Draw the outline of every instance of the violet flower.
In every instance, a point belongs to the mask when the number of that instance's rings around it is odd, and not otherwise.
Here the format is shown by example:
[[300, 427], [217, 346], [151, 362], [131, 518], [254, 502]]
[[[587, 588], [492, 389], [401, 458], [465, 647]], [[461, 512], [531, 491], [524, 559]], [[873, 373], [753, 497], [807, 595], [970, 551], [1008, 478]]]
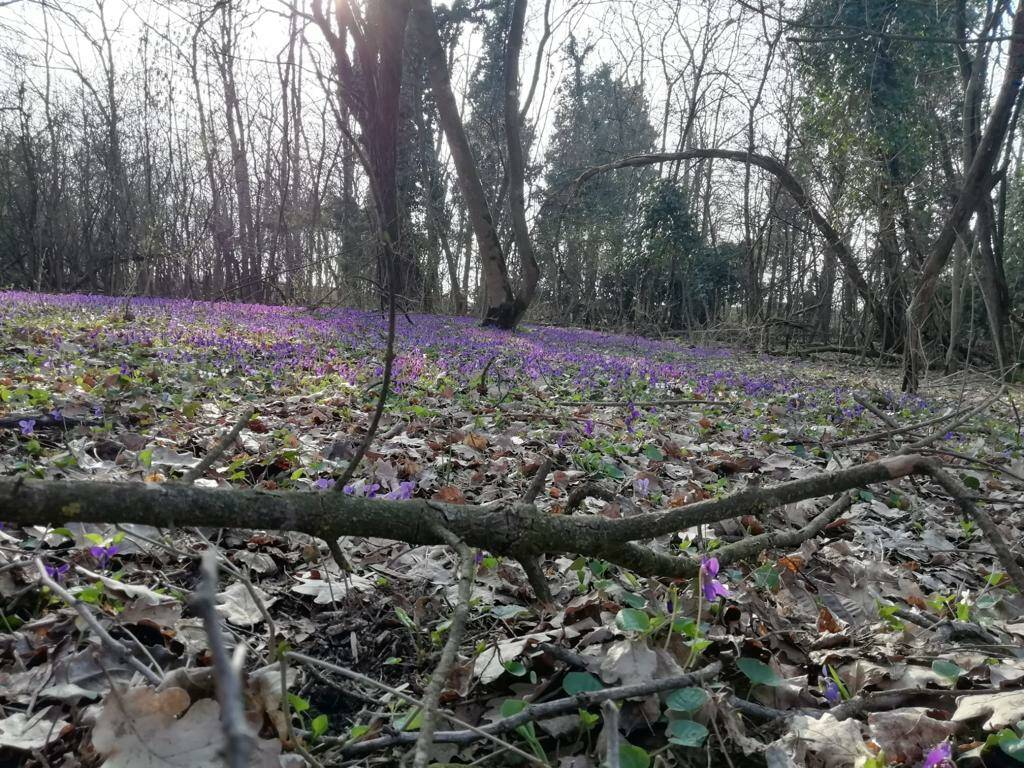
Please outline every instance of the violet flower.
[[949, 741], [944, 741], [931, 749], [926, 755], [922, 768], [949, 768], [955, 765], [952, 759], [952, 745]]
[[59, 583], [63, 582], [65, 576], [69, 570], [69, 563], [56, 566], [45, 565], [45, 570], [48, 576], [55, 581]]
[[634, 492], [637, 497], [645, 498], [649, 495], [650, 485], [650, 480], [647, 478], [637, 478], [634, 482]]
[[100, 568], [106, 568], [111, 559], [120, 551], [118, 545], [111, 545], [109, 546], [94, 546], [89, 549], [89, 553], [97, 560]]
[[32, 436], [36, 422], [35, 419], [27, 419], [18, 421], [22, 436]]
[[336, 484], [335, 480], [331, 478], [319, 478], [312, 484], [317, 490], [324, 491], [333, 488]]
[[832, 679], [828, 679], [825, 683], [822, 692], [825, 698], [832, 707], [841, 701], [841, 693], [838, 684]]
[[386, 494], [383, 498], [393, 500], [411, 500], [416, 488], [416, 483], [413, 481], [404, 481], [400, 483], [398, 488]]
[[729, 589], [721, 582], [717, 578], [720, 566], [716, 557], [702, 557], [700, 569], [702, 579], [702, 587], [704, 598], [709, 602], [714, 602], [720, 597], [728, 597], [730, 593]]

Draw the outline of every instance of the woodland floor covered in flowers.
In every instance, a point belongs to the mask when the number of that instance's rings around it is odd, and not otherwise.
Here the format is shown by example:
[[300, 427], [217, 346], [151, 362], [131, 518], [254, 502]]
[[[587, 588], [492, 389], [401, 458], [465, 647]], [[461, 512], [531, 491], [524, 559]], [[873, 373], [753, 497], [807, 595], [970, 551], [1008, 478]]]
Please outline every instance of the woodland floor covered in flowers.
[[[855, 504], [814, 539], [718, 568], [714, 550], [746, 536], [801, 527], [829, 503], [820, 498], [681, 532], [657, 544], [664, 552], [691, 553], [705, 562], [698, 580], [644, 578], [600, 560], [556, 558], [543, 562], [553, 604], [539, 606], [518, 563], [478, 552], [467, 630], [441, 699], [443, 709], [474, 727], [508, 718], [532, 704], [675, 676], [721, 661], [718, 674], [676, 691], [651, 692], [619, 701], [617, 765], [942, 765], [1009, 765], [1024, 759], [1023, 603], [975, 526], [930, 480], [906, 479], [859, 490]], [[79, 525], [0, 528], [0, 765], [127, 766], [216, 765], [219, 731], [207, 639], [190, 598], [199, 581], [199, 554], [214, 547], [223, 558], [217, 603], [235, 645], [246, 645], [246, 707], [260, 729], [256, 765], [396, 764], [401, 733], [417, 731], [422, 713], [404, 697], [421, 697], [445, 639], [457, 590], [455, 557], [449, 550], [364, 538], [340, 542], [355, 572], [341, 574], [321, 541], [297, 533]], [[934, 375], [924, 398], [899, 395], [897, 371], [837, 355], [795, 359], [576, 329], [529, 327], [513, 334], [481, 328], [474, 319], [414, 315], [399, 318], [395, 381], [378, 434], [355, 476], [338, 493], [477, 504], [521, 498], [544, 466], [537, 506], [557, 514], [582, 512], [618, 518], [690, 504], [746, 487], [778, 483], [889, 456], [1000, 390], [983, 374]], [[330, 494], [364, 436], [381, 384], [387, 324], [378, 312], [0, 292], [0, 474], [43, 479], [178, 483], [250, 407], [255, 413], [196, 484]], [[945, 432], [927, 448], [970, 489], [1019, 552], [1024, 464], [1018, 389], [1010, 386], [992, 406]], [[582, 705], [524, 723], [493, 740], [474, 738], [438, 746], [438, 764], [598, 766], [607, 750], [602, 708]], [[36, 558], [49, 576], [164, 684], [152, 689], [57, 592], [41, 585]], [[283, 646], [327, 664], [289, 667], [285, 700], [276, 660]], [[193, 749], [187, 761], [161, 753], [160, 739]], [[395, 747], [360, 751], [387, 736]], [[601, 493], [574, 496], [587, 483]], [[342, 678], [339, 668], [371, 679]]]

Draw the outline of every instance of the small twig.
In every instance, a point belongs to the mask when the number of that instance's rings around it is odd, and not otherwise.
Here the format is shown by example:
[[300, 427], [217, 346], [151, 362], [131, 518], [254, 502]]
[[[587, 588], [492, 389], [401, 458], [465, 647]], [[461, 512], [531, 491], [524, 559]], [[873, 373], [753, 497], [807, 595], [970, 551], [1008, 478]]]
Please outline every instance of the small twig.
[[458, 554], [460, 562], [457, 602], [453, 611], [447, 639], [440, 658], [422, 699], [422, 718], [414, 756], [413, 768], [426, 768], [431, 758], [432, 737], [436, 727], [438, 706], [441, 694], [445, 688], [463, 636], [470, 606], [475, 568], [475, 553], [464, 542], [442, 526], [437, 525], [438, 532]]
[[619, 728], [619, 710], [615, 702], [610, 699], [602, 703], [601, 709], [604, 720], [604, 728], [606, 752], [605, 763], [606, 768], [620, 768], [620, 746], [621, 742]]
[[[830, 443], [829, 448], [847, 447], [871, 442], [899, 435], [913, 432], [947, 422], [954, 419], [956, 420], [953, 425], [947, 425], [947, 430], [953, 426], [961, 424], [988, 407], [1002, 396], [1005, 391], [1005, 385], [995, 394], [973, 408], [966, 411], [954, 411], [932, 419], [900, 427], [892, 428], [882, 431]], [[913, 445], [906, 448], [909, 453], [917, 449]], [[930, 436], [923, 439], [931, 443], [935, 438]]]
[[596, 483], [589, 482], [576, 487], [570, 494], [565, 505], [564, 514], [570, 514], [580, 507], [587, 498], [596, 498], [608, 502], [614, 501], [616, 494], [612, 491]]
[[372, 418], [362, 442], [335, 486], [335, 490], [341, 492], [351, 480], [370, 447], [378, 430], [391, 388], [395, 352], [397, 300], [392, 280], [388, 278], [388, 329], [385, 353], [383, 376], [379, 395]]
[[158, 685], [162, 682], [162, 678], [133, 655], [124, 644], [112, 637], [109, 633], [98, 621], [86, 605], [75, 597], [56, 582], [47, 572], [45, 566], [40, 558], [35, 558], [36, 567], [42, 584], [48, 587], [51, 591], [75, 610], [100, 639], [115, 655], [119, 660], [129, 665], [154, 685]]
[[[714, 678], [721, 671], [722, 663], [716, 661], [690, 674], [586, 692], [546, 702], [529, 704], [517, 714], [494, 722], [480, 728], [455, 731], [437, 731], [434, 735], [434, 743], [470, 744], [487, 736], [508, 733], [528, 723], [588, 708], [609, 700], [616, 701], [698, 685]], [[359, 743], [346, 750], [346, 756], [357, 756], [398, 745], [413, 743], [416, 738], [415, 734], [404, 732], [390, 736], [382, 737]], [[310, 660], [298, 654], [288, 654], [298, 660]], [[329, 668], [335, 668], [322, 662], [311, 660]]]
[[[347, 679], [378, 688], [415, 707], [422, 709], [422, 702], [407, 694], [384, 683], [344, 667], [296, 652], [288, 652], [286, 656], [295, 661], [313, 666], [318, 666], [333, 672]], [[508, 749], [532, 763], [546, 765], [543, 761], [531, 754], [522, 750], [479, 727], [474, 726], [443, 710], [437, 710], [440, 715], [454, 724], [477, 736], [475, 740], [488, 740], [503, 749]], [[399, 744], [407, 744], [415, 742], [416, 734], [404, 732], [395, 737], [385, 737], [353, 744], [344, 743], [343, 754], [350, 757], [367, 754]], [[438, 743], [436, 731], [433, 743]], [[324, 738], [325, 742], [332, 740]]]
[[534, 475], [523, 500], [527, 504], [533, 504], [543, 489], [546, 478], [551, 469], [552, 463], [550, 457], [545, 457], [542, 463]]
[[967, 490], [957, 478], [940, 467], [937, 462], [932, 462], [930, 474], [957, 503], [967, 516], [975, 520], [993, 549], [1006, 572], [1019, 592], [1024, 593], [1024, 571], [1018, 563], [999, 529], [987, 511], [975, 504]]
[[[212, 549], [207, 549], [202, 556], [201, 569], [202, 578], [193, 605], [202, 620], [209, 640], [225, 742], [225, 760], [229, 768], [247, 768], [255, 742], [253, 732], [245, 718], [240, 670], [228, 652], [221, 624], [221, 618], [216, 609], [217, 577], [217, 553]], [[238, 648], [244, 650], [245, 646], [241, 644]]]
[[211, 450], [194, 466], [185, 472], [180, 481], [186, 484], [191, 484], [201, 477], [213, 464], [235, 441], [242, 430], [253, 416], [254, 408], [250, 406], [243, 413], [230, 430], [221, 437]]

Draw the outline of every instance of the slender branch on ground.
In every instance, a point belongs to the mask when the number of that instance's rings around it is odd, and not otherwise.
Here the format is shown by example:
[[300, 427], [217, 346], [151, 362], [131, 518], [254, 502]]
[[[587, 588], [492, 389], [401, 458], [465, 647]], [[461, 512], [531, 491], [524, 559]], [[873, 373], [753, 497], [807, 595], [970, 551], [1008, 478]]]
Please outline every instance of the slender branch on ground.
[[41, 583], [50, 589], [50, 591], [74, 609], [105, 646], [114, 653], [117, 659], [131, 667], [152, 684], [159, 685], [162, 681], [162, 677], [144, 664], [130, 652], [125, 645], [111, 636], [107, 630], [103, 627], [85, 604], [76, 598], [53, 579], [46, 570], [45, 566], [40, 558], [36, 558], [35, 563]]
[[240, 665], [235, 663], [227, 648], [221, 624], [221, 618], [216, 609], [217, 575], [217, 556], [213, 549], [207, 549], [202, 556], [200, 585], [192, 605], [201, 618], [209, 641], [216, 683], [217, 696], [221, 709], [221, 718], [225, 739], [225, 761], [230, 768], [248, 768], [249, 757], [255, 744], [254, 734], [245, 717]]
[[582, 505], [587, 498], [596, 498], [606, 502], [610, 502], [614, 501], [616, 494], [612, 491], [596, 483], [588, 482], [576, 487], [570, 494], [565, 506], [564, 514], [570, 514]]
[[[529, 704], [517, 714], [477, 728], [454, 731], [435, 731], [434, 743], [470, 744], [486, 737], [508, 733], [530, 722], [575, 712], [600, 704], [605, 701], [617, 701], [670, 691], [702, 684], [714, 679], [721, 670], [723, 663], [716, 661], [690, 674], [585, 692], [546, 702]], [[417, 737], [416, 733], [403, 732], [352, 744], [344, 750], [345, 757], [355, 757], [395, 746], [414, 743]], [[330, 669], [335, 667], [297, 654], [288, 654], [297, 660], [308, 660]]]
[[[940, 424], [946, 423], [953, 419], [957, 420], [952, 427], [961, 424], [986, 409], [999, 399], [1005, 392], [1005, 384], [997, 392], [976, 406], [965, 411], [954, 411], [925, 421], [872, 433], [865, 435], [833, 442], [828, 445], [829, 449], [859, 445], [889, 438], [894, 436], [913, 432]], [[908, 446], [908, 450], [915, 450], [914, 446]], [[948, 424], [947, 429], [952, 428]]]
[[603, 733], [605, 737], [606, 758], [605, 763], [606, 768], [620, 768], [621, 764], [620, 757], [620, 748], [621, 740], [619, 730], [619, 709], [613, 700], [607, 700], [600, 705], [603, 718]]
[[533, 478], [523, 499], [526, 504], [533, 504], [543, 489], [546, 478], [552, 467], [552, 462], [549, 457], [545, 457], [542, 463], [535, 473]]
[[[413, 706], [422, 710], [423, 706], [421, 701], [382, 682], [341, 666], [296, 652], [288, 652], [285, 656], [297, 662], [331, 671], [346, 679], [380, 689]], [[450, 722], [478, 736], [478, 740], [488, 740], [503, 749], [510, 750], [530, 763], [546, 765], [543, 761], [479, 727], [474, 726], [458, 718], [445, 710], [438, 710], [438, 714]], [[398, 737], [384, 737], [352, 744], [345, 740], [340, 741], [344, 744], [343, 754], [350, 757], [365, 755], [396, 744], [414, 744], [417, 734], [406, 732]], [[324, 742], [339, 742], [325, 737]], [[436, 737], [433, 741], [437, 743]]]
[[[380, 393], [366, 435], [335, 486], [336, 491], [343, 492], [344, 487], [350, 482], [370, 447], [378, 430], [388, 397], [390, 393], [395, 353], [397, 301], [390, 274], [388, 280], [388, 329], [385, 353], [383, 374]], [[389, 264], [387, 269], [393, 268]]]
[[1019, 592], [1024, 593], [1024, 572], [1006, 542], [1004, 536], [987, 511], [978, 506], [970, 497], [970, 493], [957, 478], [934, 463], [931, 475], [955, 501], [967, 515], [976, 522], [996, 554], [1002, 566]]
[[475, 569], [475, 552], [450, 532], [439, 526], [438, 532], [458, 554], [460, 564], [457, 602], [453, 611], [447, 639], [436, 667], [422, 699], [422, 718], [414, 755], [413, 768], [427, 768], [431, 755], [432, 739], [436, 724], [440, 697], [446, 685], [461, 642], [469, 612]]
[[244, 427], [248, 424], [256, 409], [250, 406], [241, 415], [229, 431], [222, 436], [210, 451], [193, 467], [187, 470], [181, 478], [181, 482], [191, 484], [204, 475], [205, 473], [236, 440]]

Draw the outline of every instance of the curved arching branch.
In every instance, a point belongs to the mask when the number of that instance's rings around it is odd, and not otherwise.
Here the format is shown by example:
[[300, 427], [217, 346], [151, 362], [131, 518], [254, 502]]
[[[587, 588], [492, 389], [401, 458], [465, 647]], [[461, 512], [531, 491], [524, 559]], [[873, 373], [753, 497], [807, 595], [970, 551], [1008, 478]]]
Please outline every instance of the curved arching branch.
[[884, 316], [884, 309], [864, 277], [856, 258], [843, 236], [817, 207], [801, 182], [783, 163], [772, 157], [747, 151], [705, 148], [698, 148], [683, 151], [642, 154], [629, 156], [598, 166], [591, 167], [582, 172], [568, 187], [563, 206], [568, 206], [588, 180], [600, 174], [620, 169], [699, 159], [718, 159], [754, 165], [772, 174], [804, 213], [808, 216], [836, 258], [843, 266], [845, 273], [876, 320], [881, 323]]

